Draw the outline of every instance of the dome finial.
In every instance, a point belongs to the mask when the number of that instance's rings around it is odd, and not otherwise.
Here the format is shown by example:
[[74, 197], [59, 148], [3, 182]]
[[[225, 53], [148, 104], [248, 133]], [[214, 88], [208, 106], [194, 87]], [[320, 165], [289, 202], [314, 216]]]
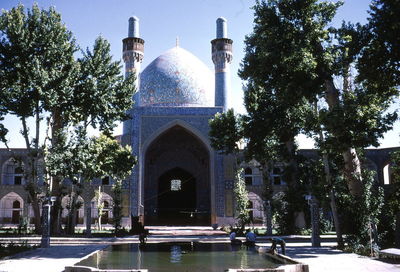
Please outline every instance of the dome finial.
[[179, 36], [177, 36], [176, 39], [176, 47], [179, 47]]

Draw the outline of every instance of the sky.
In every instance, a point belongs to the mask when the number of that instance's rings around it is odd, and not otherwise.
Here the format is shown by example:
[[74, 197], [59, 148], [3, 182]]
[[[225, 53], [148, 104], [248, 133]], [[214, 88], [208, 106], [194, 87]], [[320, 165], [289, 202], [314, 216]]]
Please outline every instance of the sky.
[[[253, 10], [254, 0], [114, 0], [20, 0], [0, 0], [0, 8], [8, 10], [20, 3], [29, 8], [36, 2], [42, 9], [53, 5], [61, 15], [68, 29], [73, 32], [78, 45], [83, 49], [87, 47], [91, 48], [96, 38], [100, 35], [108, 40], [111, 45], [111, 52], [115, 60], [122, 60], [122, 39], [127, 37], [129, 17], [136, 15], [140, 21], [140, 37], [145, 40], [144, 59], [142, 65], [142, 70], [153, 60], [167, 50], [175, 46], [177, 36], [180, 46], [194, 54], [212, 70], [214, 69], [211, 57], [211, 46], [210, 41], [216, 37], [216, 19], [221, 16], [228, 20], [228, 37], [233, 40], [233, 51], [234, 57], [231, 66], [231, 74], [232, 90], [228, 97], [228, 105], [239, 112], [244, 112], [243, 102], [242, 83], [237, 74], [242, 59], [244, 55], [244, 37], [252, 32], [253, 24]], [[339, 10], [333, 24], [338, 25], [344, 20], [355, 22], [365, 23], [368, 15], [369, 0], [347, 0]], [[8, 116], [5, 121], [5, 125], [9, 130], [10, 147], [24, 147], [23, 137], [19, 134], [20, 129], [19, 120]], [[399, 146], [400, 125], [396, 124], [395, 129], [386, 135], [380, 147]], [[313, 142], [301, 135], [298, 139], [300, 148], [313, 148]], [[121, 134], [122, 130], [120, 125], [114, 134]], [[5, 147], [1, 143], [0, 147]]]

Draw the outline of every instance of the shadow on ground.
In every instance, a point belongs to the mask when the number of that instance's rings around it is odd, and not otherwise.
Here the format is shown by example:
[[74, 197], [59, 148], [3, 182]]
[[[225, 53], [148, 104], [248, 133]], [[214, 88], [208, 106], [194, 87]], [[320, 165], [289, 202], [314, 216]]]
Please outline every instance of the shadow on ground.
[[54, 259], [77, 258], [82, 258], [93, 252], [102, 248], [104, 248], [104, 245], [100, 246], [100, 245], [93, 246], [93, 245], [78, 246], [52, 246], [48, 248], [39, 248], [24, 252], [14, 255], [7, 259], [11, 260], [14, 259], [33, 259], [31, 260], [38, 259]]
[[303, 246], [305, 247], [299, 246], [301, 247], [287, 247], [286, 250], [286, 255], [292, 258], [298, 259], [305, 258], [317, 258], [319, 254], [320, 255], [332, 255], [345, 254], [342, 251], [333, 249], [330, 247], [318, 247]]

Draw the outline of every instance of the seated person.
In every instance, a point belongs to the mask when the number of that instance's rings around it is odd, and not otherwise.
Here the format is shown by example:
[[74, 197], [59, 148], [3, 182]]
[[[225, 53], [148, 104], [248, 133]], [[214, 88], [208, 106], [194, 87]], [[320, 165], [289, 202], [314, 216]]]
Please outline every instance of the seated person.
[[253, 232], [249, 229], [248, 228], [246, 235], [246, 245], [253, 246], [255, 245], [256, 240], [256, 236], [254, 232]]
[[284, 255], [285, 255], [285, 241], [283, 239], [276, 237], [272, 238], [267, 239], [270, 240], [272, 243], [271, 247], [269, 251], [269, 253], [274, 254], [278, 253], [277, 252], [277, 244], [279, 244], [281, 248], [281, 254]]
[[140, 244], [145, 244], [147, 239], [147, 235], [146, 231], [142, 231], [139, 235], [139, 238]]
[[236, 232], [234, 231], [233, 230], [230, 234], [230, 240], [232, 244], [238, 244], [236, 245], [242, 244], [242, 241], [238, 239], [236, 239]]

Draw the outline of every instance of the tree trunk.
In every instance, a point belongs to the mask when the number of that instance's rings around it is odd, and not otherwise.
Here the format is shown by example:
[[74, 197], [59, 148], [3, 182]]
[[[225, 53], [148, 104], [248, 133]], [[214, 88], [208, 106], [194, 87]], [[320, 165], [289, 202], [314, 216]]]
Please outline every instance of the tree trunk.
[[98, 230], [102, 231], [100, 230], [102, 230], [102, 221], [101, 223], [102, 213], [103, 213], [102, 210], [99, 210], [98, 213], [99, 213], [98, 218]]
[[32, 207], [34, 215], [34, 219], [35, 231], [36, 234], [40, 234], [42, 233], [41, 220], [39, 204], [39, 202], [36, 194], [30, 196], [31, 198]]
[[73, 235], [75, 231], [76, 219], [76, 210], [77, 212], [76, 205], [77, 196], [73, 191], [70, 196], [70, 210], [68, 224], [67, 228], [68, 232], [68, 234]]
[[[345, 163], [344, 170], [344, 175], [350, 192], [353, 196], [358, 197], [363, 194], [363, 188], [361, 172], [361, 167], [356, 150], [352, 147], [348, 147], [342, 154]], [[332, 78], [325, 80], [325, 97], [329, 107], [329, 111], [333, 111], [335, 107], [339, 105], [339, 92], [334, 85]], [[332, 133], [335, 134], [334, 130]]]
[[[289, 178], [290, 179], [285, 181], [287, 181], [288, 188], [288, 191], [295, 191], [298, 184], [298, 166], [295, 151], [296, 153], [296, 148], [295, 144], [294, 137], [292, 137], [287, 141], [285, 141], [285, 145], [288, 153], [288, 167], [286, 167], [285, 172], [285, 176]], [[291, 220], [290, 225], [286, 227], [289, 233], [294, 233], [296, 229], [295, 228], [295, 211], [300, 211], [304, 212], [304, 210], [300, 209], [291, 201], [289, 201], [290, 208], [289, 209], [289, 216]]]
[[[60, 177], [55, 176], [51, 178], [51, 195], [56, 197], [56, 201], [55, 201], [51, 216], [51, 222], [52, 230], [53, 234], [59, 235], [61, 232], [61, 221], [58, 215], [61, 214], [61, 183], [62, 181]], [[56, 109], [52, 112], [51, 135], [51, 142], [52, 146], [56, 146], [58, 142], [57, 134], [60, 132], [63, 127], [62, 117], [60, 112]]]
[[337, 239], [338, 248], [341, 249], [344, 247], [344, 243], [343, 238], [341, 227], [339, 217], [337, 210], [336, 200], [335, 197], [335, 193], [333, 188], [331, 188], [330, 191], [330, 204], [334, 221], [335, 228]]
[[290, 177], [289, 185], [291, 184], [292, 186], [297, 183], [297, 173], [298, 171], [297, 162], [295, 158], [295, 143], [294, 138], [293, 136], [290, 140], [285, 142], [285, 144], [288, 154], [288, 161], [290, 169], [290, 172], [288, 176]]
[[62, 210], [61, 200], [62, 202], [61, 195], [61, 186], [60, 182], [54, 182], [55, 178], [52, 177], [51, 194], [52, 196], [56, 196], [56, 200], [53, 207], [51, 214], [51, 224], [52, 234], [58, 235], [61, 234], [61, 215], [60, 217]]
[[[332, 177], [330, 167], [328, 154], [324, 153], [322, 154], [324, 169], [326, 184], [331, 187], [330, 188], [329, 192], [330, 198], [330, 204], [333, 218], [334, 222], [337, 239], [338, 248], [343, 248], [344, 244], [342, 232], [339, 217], [337, 210], [334, 187], [332, 181]], [[321, 127], [319, 127], [319, 140], [324, 143], [324, 135]], [[318, 109], [317, 102], [315, 102], [314, 109], [316, 115], [318, 115]]]
[[[328, 155], [327, 154], [323, 154], [323, 160], [325, 176], [327, 185], [330, 186], [330, 193], [329, 191], [330, 199], [330, 205], [334, 222], [337, 239], [338, 248], [343, 248], [344, 244], [339, 217], [337, 210], [334, 187], [333, 187], [331, 174], [330, 171]], [[322, 133], [320, 133], [321, 137]]]
[[269, 172], [270, 170], [268, 166], [264, 163], [262, 165], [262, 170], [264, 185], [265, 190], [264, 195], [264, 211], [266, 230], [266, 234], [270, 236], [272, 235], [272, 211], [271, 206], [272, 194], [273, 194], [271, 186], [272, 184], [271, 176]]
[[395, 244], [396, 248], [400, 248], [400, 212], [399, 210], [396, 214], [396, 218], [395, 235]]
[[21, 117], [22, 125], [22, 132], [28, 152], [28, 165], [25, 166], [24, 172], [27, 178], [28, 183], [26, 187], [30, 199], [32, 204], [32, 208], [34, 213], [34, 217], [35, 233], [40, 235], [42, 231], [41, 220], [38, 196], [37, 183], [37, 178], [35, 175], [36, 171], [35, 157], [33, 156], [37, 156], [38, 149], [36, 149], [35, 155], [32, 151], [31, 144], [29, 140], [29, 130], [27, 126], [26, 119], [25, 117]]
[[[324, 168], [326, 183], [330, 188], [330, 204], [333, 217], [337, 239], [338, 248], [342, 248], [344, 247], [344, 243], [340, 224], [339, 217], [337, 210], [334, 187], [333, 188], [332, 179], [329, 163], [329, 160], [328, 155], [324, 153], [323, 156], [323, 160]], [[323, 135], [321, 130], [320, 133], [320, 138], [323, 142]]]
[[311, 218], [312, 230], [311, 239], [312, 247], [319, 247], [321, 246], [320, 235], [320, 219], [319, 204], [317, 200], [314, 196], [312, 196], [310, 207]]
[[343, 155], [345, 165], [344, 166], [344, 173], [350, 192], [353, 196], [358, 197], [362, 195], [363, 193], [363, 188], [361, 172], [361, 166], [356, 150], [353, 148], [347, 148], [349, 149], [343, 152], [342, 153], [342, 157]]

